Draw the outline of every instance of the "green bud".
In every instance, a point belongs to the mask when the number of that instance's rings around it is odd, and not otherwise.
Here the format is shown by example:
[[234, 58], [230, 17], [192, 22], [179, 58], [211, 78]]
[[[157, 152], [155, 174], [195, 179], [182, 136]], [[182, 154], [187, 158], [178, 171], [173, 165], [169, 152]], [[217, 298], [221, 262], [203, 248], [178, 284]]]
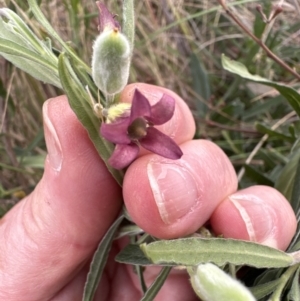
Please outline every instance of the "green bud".
[[255, 301], [255, 299], [249, 290], [241, 283], [235, 279], [231, 277], [222, 270], [216, 266], [210, 263], [198, 265], [193, 271], [189, 271], [191, 278], [191, 282], [194, 290], [199, 297], [204, 301]]
[[104, 4], [100, 2], [96, 2], [99, 10], [99, 26], [100, 34], [94, 44], [92, 62], [92, 75], [95, 83], [100, 90], [107, 95], [113, 95], [122, 91], [128, 80], [131, 55], [131, 49], [130, 44], [126, 36], [120, 32], [120, 26], [113, 16], [108, 10]]
[[92, 63], [92, 73], [93, 79], [98, 88], [104, 93], [108, 95], [112, 95], [121, 92], [126, 85], [128, 80], [130, 65], [130, 60], [131, 52], [129, 43], [126, 37], [116, 28], [112, 30], [105, 31], [99, 35], [94, 44]]

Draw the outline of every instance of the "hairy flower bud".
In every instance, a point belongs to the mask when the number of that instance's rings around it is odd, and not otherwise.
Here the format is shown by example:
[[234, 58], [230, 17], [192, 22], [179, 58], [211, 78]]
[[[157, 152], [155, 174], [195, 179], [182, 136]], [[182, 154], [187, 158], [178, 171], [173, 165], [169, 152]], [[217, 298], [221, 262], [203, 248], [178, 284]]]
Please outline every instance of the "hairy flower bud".
[[191, 282], [194, 290], [201, 299], [201, 300], [206, 301], [255, 301], [255, 299], [248, 289], [238, 281], [234, 279], [227, 274], [222, 270], [216, 266], [210, 263], [205, 263], [207, 264], [202, 264], [196, 267], [195, 271], [190, 272], [191, 278]]
[[125, 118], [129, 116], [130, 114], [131, 104], [127, 103], [118, 103], [114, 105], [113, 105], [106, 109], [103, 109], [103, 114], [106, 118], [106, 123], [111, 123], [115, 121], [119, 118]]
[[131, 48], [128, 40], [125, 35], [120, 32], [120, 27], [117, 21], [115, 21], [113, 16], [102, 3], [97, 2], [100, 14], [99, 17], [100, 21], [99, 29], [102, 31], [96, 40], [93, 47], [92, 66], [92, 74], [94, 82], [101, 91], [107, 95], [113, 95], [122, 91], [128, 81], [131, 53]]

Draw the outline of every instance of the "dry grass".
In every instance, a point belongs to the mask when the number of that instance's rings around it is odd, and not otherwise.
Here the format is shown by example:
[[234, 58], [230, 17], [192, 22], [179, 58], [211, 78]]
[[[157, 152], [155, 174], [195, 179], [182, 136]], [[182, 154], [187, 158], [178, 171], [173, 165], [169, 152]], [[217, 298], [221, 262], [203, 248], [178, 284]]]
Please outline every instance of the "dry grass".
[[[252, 43], [217, 5], [217, 1], [146, 0], [137, 2], [136, 47], [134, 53], [130, 82], [141, 81], [166, 87], [175, 91], [187, 101], [194, 113], [199, 129], [198, 135], [216, 139], [225, 149], [230, 150], [230, 144], [224, 137], [220, 130], [236, 130], [242, 134], [232, 136], [232, 139], [239, 140], [238, 147], [246, 141], [253, 140], [257, 135], [254, 125], [254, 118], [245, 123], [238, 114], [236, 115], [226, 109], [231, 102], [243, 97], [248, 97], [245, 101], [251, 101], [251, 92], [243, 90], [238, 93], [231, 82], [235, 81], [220, 66], [220, 56], [223, 52], [232, 57], [244, 61], [251, 60], [255, 70], [267, 77], [285, 81], [291, 80], [290, 76], [281, 70], [258, 49], [251, 59], [248, 52], [254, 47]], [[46, 153], [42, 130], [41, 106], [44, 100], [62, 93], [57, 89], [39, 82], [14, 67], [0, 57], [0, 199], [18, 197], [16, 192], [23, 191], [28, 194], [34, 187], [42, 174], [42, 160]], [[93, 0], [79, 1], [75, 7], [71, 7], [71, 0], [41, 0], [41, 6], [50, 22], [65, 41], [69, 41], [85, 62], [89, 63], [91, 54], [93, 40], [97, 34], [97, 25], [96, 8]], [[278, 53], [291, 65], [299, 70], [299, 60], [289, 54], [288, 50], [297, 48], [300, 42], [299, 9], [299, 0], [286, 1], [286, 10], [265, 31], [264, 39], [274, 39], [274, 52]], [[45, 37], [45, 33], [28, 12], [25, 0], [0, 0], [0, 7], [18, 7], [16, 11], [26, 19], [39, 37]], [[196, 85], [204, 79], [199, 74], [198, 78], [192, 77], [194, 67], [191, 63], [191, 56], [195, 57], [209, 79], [211, 95], [207, 99], [197, 92]], [[245, 24], [251, 29], [257, 14], [255, 8], [258, 2], [254, 0], [232, 8]], [[121, 15], [120, 1], [106, 1], [113, 11]], [[264, 115], [264, 119], [272, 122], [274, 117]], [[244, 155], [239, 157], [240, 162], [244, 162], [246, 153], [243, 149]], [[264, 1], [269, 3], [275, 1]], [[231, 150], [231, 155], [235, 155]]]

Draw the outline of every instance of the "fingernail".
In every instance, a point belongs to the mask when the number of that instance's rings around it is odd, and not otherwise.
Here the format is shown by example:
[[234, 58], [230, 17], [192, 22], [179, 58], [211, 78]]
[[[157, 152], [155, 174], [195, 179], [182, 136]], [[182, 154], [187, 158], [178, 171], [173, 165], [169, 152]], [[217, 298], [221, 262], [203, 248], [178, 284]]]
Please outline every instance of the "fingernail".
[[250, 241], [257, 242], [272, 247], [277, 248], [277, 241], [275, 236], [277, 231], [276, 220], [276, 214], [273, 209], [260, 199], [256, 196], [247, 194], [241, 194], [237, 193], [229, 197], [231, 202], [239, 212], [241, 217], [245, 224], [246, 229], [248, 233]]
[[181, 163], [169, 160], [159, 161], [155, 161], [154, 159], [147, 164], [147, 171], [151, 189], [159, 212], [163, 222], [166, 224], [171, 224], [185, 216], [190, 212], [192, 212], [194, 207], [197, 206], [200, 196], [199, 190], [193, 175], [190, 170]]
[[45, 137], [48, 153], [48, 160], [50, 164], [55, 171], [59, 171], [61, 170], [63, 158], [61, 144], [60, 142], [55, 128], [49, 117], [49, 111], [48, 111], [50, 100], [49, 100], [44, 103], [43, 108], [44, 129], [45, 133]]

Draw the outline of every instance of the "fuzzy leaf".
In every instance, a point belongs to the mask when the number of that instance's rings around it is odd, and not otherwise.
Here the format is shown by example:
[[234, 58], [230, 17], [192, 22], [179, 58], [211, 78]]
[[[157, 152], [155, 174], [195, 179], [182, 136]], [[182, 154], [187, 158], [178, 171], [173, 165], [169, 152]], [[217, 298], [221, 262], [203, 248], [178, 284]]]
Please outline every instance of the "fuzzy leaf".
[[222, 57], [222, 64], [224, 69], [230, 72], [238, 75], [245, 79], [246, 79], [273, 87], [283, 96], [284, 96], [295, 111], [300, 117], [300, 94], [294, 89], [284, 84], [274, 82], [266, 79], [258, 75], [254, 75], [250, 74], [245, 65], [239, 62], [230, 59], [223, 54]]
[[14, 42], [23, 46], [24, 47], [37, 52], [38, 53], [44, 52], [48, 52], [54, 56], [50, 51], [45, 48], [42, 42], [38, 38], [30, 29], [26, 24], [16, 13], [11, 10], [7, 8], [0, 8], [0, 37], [10, 40]]
[[141, 249], [145, 254], [154, 264], [165, 265], [177, 265], [192, 266], [207, 262], [211, 262], [219, 266], [229, 263], [236, 265], [246, 265], [258, 268], [277, 268], [290, 266], [294, 261], [292, 256], [279, 250], [266, 246], [251, 242], [239, 240], [218, 238], [207, 239], [199, 238], [184, 238], [182, 239], [157, 241], [149, 244], [142, 244]]
[[147, 291], [143, 297], [140, 301], [152, 301], [160, 290], [167, 278], [171, 270], [171, 267], [163, 267], [161, 271]]
[[135, 244], [130, 244], [121, 250], [121, 252], [116, 256], [115, 260], [120, 263], [136, 265], [140, 265], [144, 266], [149, 265], [153, 265], [153, 264], [144, 254], [140, 248], [139, 245]]
[[28, 3], [32, 12], [39, 23], [43, 26], [47, 33], [58, 41], [61, 45], [65, 45], [64, 41], [62, 40], [58, 34], [53, 28], [40, 9], [38, 4], [37, 4], [36, 0], [27, 0]]
[[28, 3], [32, 12], [37, 20], [44, 28], [47, 33], [53, 38], [61, 44], [64, 49], [69, 55], [74, 60], [83, 67], [86, 71], [90, 71], [90, 69], [75, 53], [72, 48], [68, 46], [68, 44], [63, 41], [59, 35], [54, 29], [49, 22], [42, 12], [36, 0], [28, 0]]
[[121, 187], [123, 179], [123, 172], [113, 169], [107, 162], [108, 159], [113, 151], [113, 145], [100, 136], [99, 132], [100, 128], [100, 121], [94, 114], [90, 106], [89, 102], [89, 97], [87, 93], [78, 79], [73, 69], [72, 68], [68, 59], [64, 54], [61, 54], [59, 58], [59, 73], [62, 85], [64, 90], [68, 97], [69, 102], [72, 109], [80, 121], [88, 132], [89, 136], [98, 152], [100, 156], [106, 164], [108, 169], [114, 177]]
[[95, 253], [91, 264], [90, 269], [87, 280], [84, 290], [83, 301], [93, 301], [95, 293], [101, 278], [108, 256], [113, 241], [117, 230], [124, 217], [122, 214], [114, 223], [106, 233], [99, 245]]
[[55, 66], [51, 63], [47, 59], [35, 52], [25, 48], [18, 44], [14, 42], [1, 38], [0, 39], [0, 55], [1, 55], [17, 67], [26, 72], [35, 78], [45, 83], [49, 83], [57, 87], [61, 87], [61, 85], [58, 74], [57, 66]]
[[39, 80], [56, 86], [61, 87], [57, 69], [58, 59], [53, 53], [47, 42], [40, 40], [30, 29], [18, 15], [8, 8], [0, 8], [0, 54], [7, 60], [16, 66]]

